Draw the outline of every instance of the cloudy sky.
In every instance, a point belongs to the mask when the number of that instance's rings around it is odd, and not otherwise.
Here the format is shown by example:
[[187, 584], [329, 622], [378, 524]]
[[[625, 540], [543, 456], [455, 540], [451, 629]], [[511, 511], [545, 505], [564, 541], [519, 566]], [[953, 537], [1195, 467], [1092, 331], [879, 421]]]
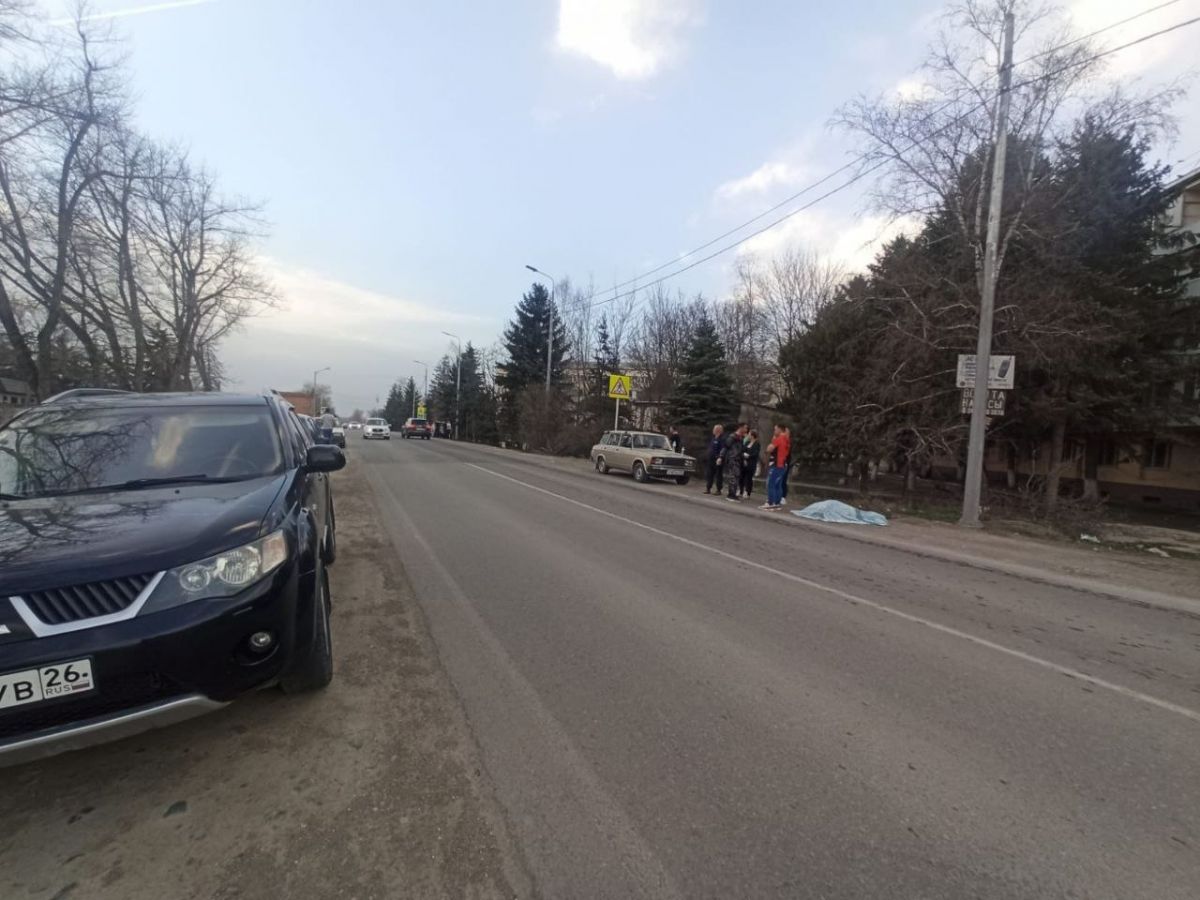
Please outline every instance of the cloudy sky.
[[[942, 2], [863, 0], [840, 4], [771, 0], [558, 0], [403, 2], [397, 0], [97, 0], [92, 7], [127, 37], [141, 124], [154, 137], [184, 144], [219, 174], [227, 190], [264, 201], [272, 229], [261, 254], [285, 301], [284, 311], [255, 321], [228, 343], [224, 354], [234, 386], [295, 388], [325, 365], [339, 410], [372, 406], [395, 378], [423, 374], [415, 359], [434, 361], [452, 345], [444, 330], [481, 345], [492, 345], [529, 281], [525, 263], [602, 288], [634, 277], [720, 234], [845, 162], [851, 149], [826, 123], [838, 105], [856, 95], [908, 89]], [[742, 252], [765, 253], [798, 241], [859, 266], [889, 228], [858, 196], [848, 191], [754, 240]], [[1196, 65], [1199, 27], [1115, 56], [1114, 76], [1158, 82]], [[1085, 32], [1161, 3], [1157, 0], [1078, 0], [1065, 7]], [[1112, 44], [1200, 14], [1200, 0], [1182, 0], [1104, 37]], [[728, 285], [731, 259], [728, 255], [687, 272], [670, 285], [719, 296]], [[1200, 164], [1200, 107], [1194, 96], [1177, 110], [1183, 117], [1181, 139], [1163, 157]], [[52, 17], [66, 4], [45, 1]]]

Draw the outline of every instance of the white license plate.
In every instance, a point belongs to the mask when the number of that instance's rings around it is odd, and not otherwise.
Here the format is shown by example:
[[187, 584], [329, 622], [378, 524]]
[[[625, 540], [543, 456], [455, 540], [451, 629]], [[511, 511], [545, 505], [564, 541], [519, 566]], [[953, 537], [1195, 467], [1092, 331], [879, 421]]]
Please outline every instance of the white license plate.
[[95, 690], [96, 686], [92, 676], [91, 662], [87, 658], [22, 671], [0, 674], [0, 709], [45, 701], [69, 695], [83, 694]]
[[680, 468], [668, 468], [665, 473], [669, 476], [681, 476], [685, 474], [685, 470]]

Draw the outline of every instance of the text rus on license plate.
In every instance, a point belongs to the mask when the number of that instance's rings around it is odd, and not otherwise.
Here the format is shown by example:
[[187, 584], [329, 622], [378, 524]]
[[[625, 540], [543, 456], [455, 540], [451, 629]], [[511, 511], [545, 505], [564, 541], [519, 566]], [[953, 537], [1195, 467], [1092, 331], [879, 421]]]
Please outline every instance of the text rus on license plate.
[[59, 698], [64, 696], [86, 693], [95, 689], [90, 659], [82, 659], [20, 671], [0, 674], [0, 709]]
[[668, 468], [665, 473], [669, 476], [681, 476], [685, 474], [685, 470], [681, 468]]

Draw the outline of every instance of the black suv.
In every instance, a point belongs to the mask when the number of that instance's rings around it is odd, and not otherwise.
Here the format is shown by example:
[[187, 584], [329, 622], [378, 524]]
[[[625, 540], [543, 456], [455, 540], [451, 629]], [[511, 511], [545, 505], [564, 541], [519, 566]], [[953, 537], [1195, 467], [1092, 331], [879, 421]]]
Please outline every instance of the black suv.
[[335, 446], [318, 444], [280, 397], [213, 394], [139, 394], [72, 391], [22, 412], [0, 428], [0, 762], [11, 762], [146, 729], [213, 709], [252, 689], [279, 683], [288, 692], [321, 688], [332, 679], [329, 590], [326, 569], [336, 554], [335, 519], [328, 473], [344, 467], [344, 454]]

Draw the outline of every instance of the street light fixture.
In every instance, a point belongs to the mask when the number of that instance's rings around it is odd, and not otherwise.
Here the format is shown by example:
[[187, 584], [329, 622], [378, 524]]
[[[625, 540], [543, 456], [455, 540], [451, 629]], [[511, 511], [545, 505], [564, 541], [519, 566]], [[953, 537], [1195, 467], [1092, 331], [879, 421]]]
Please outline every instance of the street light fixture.
[[462, 352], [461, 337], [443, 330], [443, 334], [452, 338], [456, 341], [457, 345], [456, 399], [455, 410], [454, 439], [459, 439], [460, 430], [461, 408], [460, 402], [461, 388], [461, 372]]
[[[413, 363], [423, 366], [425, 370], [423, 391], [422, 392], [422, 397], [427, 406], [428, 404], [428, 398], [427, 394], [428, 390], [428, 364], [421, 361], [414, 360]], [[414, 400], [413, 417], [416, 418], [416, 398], [414, 395]]]
[[550, 313], [547, 346], [547, 360], [545, 386], [545, 391], [548, 396], [550, 390], [552, 365], [555, 307], [554, 303], [556, 279], [547, 273], [526, 263], [525, 268], [547, 279], [550, 283]]
[[331, 367], [328, 366], [321, 369], [315, 370], [313, 374], [312, 385], [312, 395], [313, 417], [317, 416], [321, 414], [317, 407], [317, 396], [318, 392], [317, 377], [322, 373], [331, 371]]

